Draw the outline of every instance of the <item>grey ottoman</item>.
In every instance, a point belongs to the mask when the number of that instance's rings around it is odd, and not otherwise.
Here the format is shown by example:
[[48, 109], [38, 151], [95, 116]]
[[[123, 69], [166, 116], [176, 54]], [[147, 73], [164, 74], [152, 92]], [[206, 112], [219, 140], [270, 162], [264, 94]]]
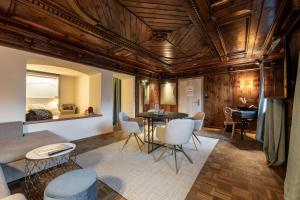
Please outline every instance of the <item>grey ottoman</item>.
[[56, 178], [49, 183], [44, 192], [44, 200], [97, 200], [98, 191], [97, 182], [97, 177], [95, 172], [91, 170], [85, 169], [80, 169], [78, 170], [70, 171]]

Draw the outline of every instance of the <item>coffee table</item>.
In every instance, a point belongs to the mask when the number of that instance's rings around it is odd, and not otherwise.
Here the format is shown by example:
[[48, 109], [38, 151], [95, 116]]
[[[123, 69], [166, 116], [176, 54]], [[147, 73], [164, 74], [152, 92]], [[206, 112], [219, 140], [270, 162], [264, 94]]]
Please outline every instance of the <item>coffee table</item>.
[[[76, 145], [72, 143], [57, 143], [40, 147], [32, 150], [27, 153], [25, 157], [25, 191], [26, 195], [29, 200], [38, 200], [43, 199], [43, 194], [44, 190], [50, 181], [56, 177], [64, 173], [78, 168], [76, 161]], [[54, 149], [58, 149], [61, 147], [69, 147], [66, 150], [58, 152], [51, 152], [54, 154], [47, 154]]]

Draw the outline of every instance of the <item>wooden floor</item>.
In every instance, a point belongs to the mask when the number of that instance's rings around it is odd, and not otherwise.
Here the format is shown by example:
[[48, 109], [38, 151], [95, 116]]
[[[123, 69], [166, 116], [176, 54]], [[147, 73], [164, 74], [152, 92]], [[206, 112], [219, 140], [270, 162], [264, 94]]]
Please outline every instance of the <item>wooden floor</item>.
[[[281, 168], [270, 168], [266, 165], [264, 153], [261, 150], [263, 145], [249, 137], [242, 141], [238, 135], [232, 140], [228, 139], [230, 134], [224, 136], [219, 130], [209, 129], [205, 129], [200, 135], [219, 139], [218, 143], [205, 164], [192, 187], [186, 199], [191, 200], [231, 200], [246, 200], [250, 199], [257, 200], [277, 200], [283, 199], [283, 184], [284, 170]], [[127, 136], [119, 131], [112, 133], [76, 141], [79, 153], [81, 153], [122, 140]], [[99, 181], [100, 187], [100, 192], [99, 199], [103, 199], [107, 200], [112, 199], [116, 200], [125, 199], [106, 185]], [[11, 189], [16, 192], [21, 190], [23, 183], [21, 182], [11, 185]]]
[[218, 131], [206, 130], [201, 133], [201, 135], [220, 139], [214, 150], [211, 154], [201, 171], [196, 180], [187, 197], [187, 199], [194, 200], [199, 199], [204, 200], [208, 199], [219, 200], [228, 200], [232, 199], [237, 200], [278, 200], [283, 199], [283, 177], [285, 176], [283, 168], [269, 168], [266, 164], [265, 156], [262, 151], [262, 144], [248, 137], [242, 141], [238, 135], [232, 140], [228, 139], [230, 133], [228, 133], [227, 137], [223, 135]]

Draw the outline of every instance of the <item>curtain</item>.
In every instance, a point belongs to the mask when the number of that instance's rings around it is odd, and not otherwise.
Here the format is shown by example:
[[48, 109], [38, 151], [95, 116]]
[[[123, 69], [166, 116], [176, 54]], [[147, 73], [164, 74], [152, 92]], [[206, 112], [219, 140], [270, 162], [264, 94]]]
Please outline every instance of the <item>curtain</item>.
[[113, 125], [119, 124], [118, 123], [118, 116], [120, 111], [121, 113], [121, 80], [116, 78], [113, 78], [113, 92], [114, 96], [113, 109]]
[[299, 132], [300, 128], [300, 103], [299, 105], [300, 99], [300, 54], [299, 57], [297, 77], [295, 90], [293, 108], [292, 121], [290, 137], [290, 141], [288, 161], [287, 168], [286, 177], [284, 185], [284, 196], [286, 200], [296, 200], [300, 199], [300, 136]]
[[264, 109], [265, 105], [264, 90], [264, 66], [263, 62], [260, 66], [260, 84], [259, 99], [257, 123], [256, 134], [256, 138], [257, 140], [262, 142], [264, 139], [264, 129], [265, 113], [264, 115], [265, 107]]
[[268, 163], [269, 166], [274, 165], [272, 166], [277, 166], [283, 164], [285, 161], [285, 111], [284, 100], [280, 99], [267, 99], [267, 104], [265, 120], [264, 129], [264, 142], [263, 147]]

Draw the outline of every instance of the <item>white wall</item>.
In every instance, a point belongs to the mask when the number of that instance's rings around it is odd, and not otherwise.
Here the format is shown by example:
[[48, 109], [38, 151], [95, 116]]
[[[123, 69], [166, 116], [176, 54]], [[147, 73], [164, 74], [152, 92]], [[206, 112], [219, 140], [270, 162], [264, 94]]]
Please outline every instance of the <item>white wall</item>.
[[24, 121], [25, 117], [26, 91], [26, 60], [27, 56], [23, 52], [4, 47], [0, 47], [0, 122], [17, 121]]
[[83, 75], [76, 78], [75, 87], [75, 103], [78, 108], [78, 113], [82, 114], [87, 110], [89, 106], [90, 96], [89, 97], [90, 93], [89, 86], [90, 80], [88, 75]]
[[[28, 60], [45, 61], [42, 63], [54, 63], [61, 67], [68, 66], [68, 68], [72, 68], [73, 66], [81, 71], [89, 70], [89, 75], [94, 72], [98, 72], [98, 77], [94, 79], [91, 83], [93, 90], [99, 99], [92, 102], [86, 101], [88, 102], [85, 107], [89, 104], [96, 106], [103, 115], [102, 117], [91, 118], [76, 120], [63, 121], [35, 124], [27, 125], [24, 127], [27, 132], [43, 130], [49, 130], [69, 139], [77, 139], [93, 135], [111, 132], [113, 131], [112, 118], [113, 120], [112, 113], [113, 93], [112, 82], [113, 72], [80, 64], [40, 55], [18, 50], [0, 46], [0, 122], [19, 121], [25, 121], [26, 99], [26, 65]], [[95, 79], [101, 80], [101, 82], [96, 83], [95, 84]], [[97, 107], [97, 102], [99, 103]]]
[[102, 82], [101, 87], [101, 112], [103, 115], [102, 122], [103, 120], [103, 126], [101, 127], [103, 132], [109, 132], [113, 131], [113, 125], [112, 127], [113, 121], [113, 72], [105, 70], [102, 70], [101, 73], [101, 78]]
[[82, 75], [74, 77], [72, 76], [68, 76], [60, 75], [60, 105], [69, 103], [76, 104], [79, 113], [84, 113], [86, 109], [91, 105], [94, 109], [94, 113], [100, 113], [101, 97], [101, 72], [91, 75]]
[[95, 113], [100, 113], [101, 97], [101, 73], [99, 73], [90, 76], [90, 89], [89, 87], [90, 99], [89, 103], [93, 108]]
[[75, 104], [75, 77], [71, 76], [60, 75], [59, 84], [60, 89], [59, 96], [60, 105], [65, 104]]
[[83, 138], [88, 137], [94, 136], [100, 133], [108, 133], [106, 132], [101, 132], [106, 125], [104, 124], [103, 117], [94, 117], [92, 118], [86, 118], [70, 120], [41, 123], [24, 125], [24, 132], [28, 134], [28, 133], [33, 132], [44, 130], [48, 130], [57, 134], [61, 136], [69, 141], [71, 141]]
[[129, 115], [127, 116], [134, 117], [135, 115], [134, 109], [135, 107], [135, 82], [134, 78], [129, 78], [127, 79], [122, 79], [121, 82], [121, 111], [126, 113]]

